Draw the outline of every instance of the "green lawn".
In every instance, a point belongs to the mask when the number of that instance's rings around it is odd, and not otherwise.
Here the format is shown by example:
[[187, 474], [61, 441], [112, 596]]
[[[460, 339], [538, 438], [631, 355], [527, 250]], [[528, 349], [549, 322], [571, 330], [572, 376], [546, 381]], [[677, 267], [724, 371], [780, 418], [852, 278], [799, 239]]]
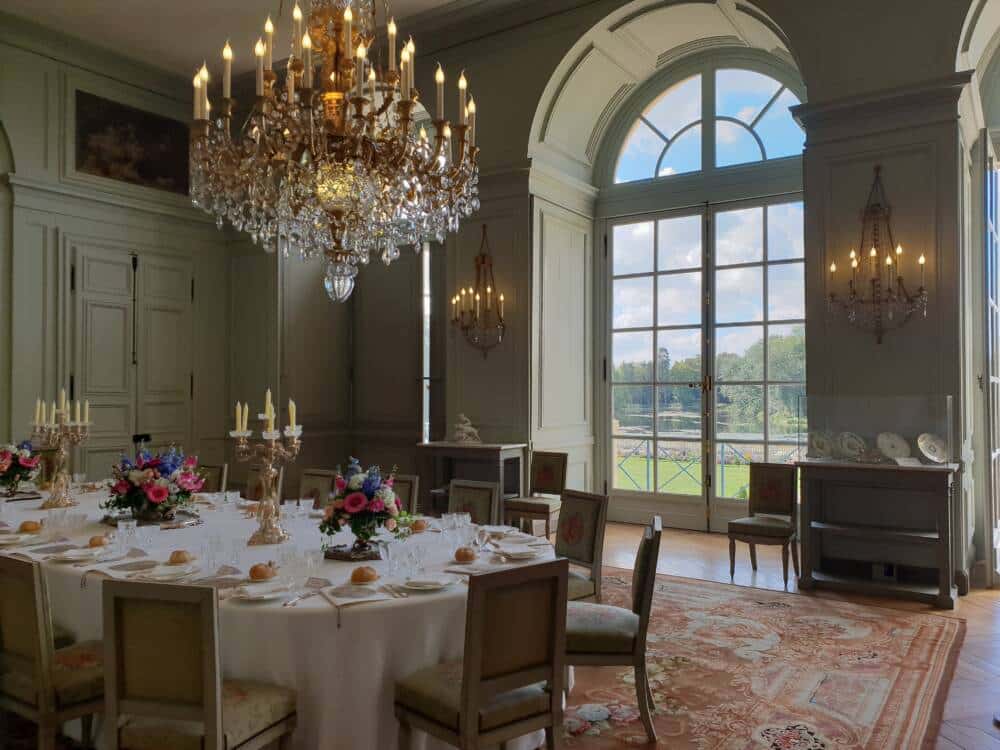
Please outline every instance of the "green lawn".
[[[659, 492], [675, 494], [701, 496], [703, 471], [700, 461], [687, 462], [670, 459], [659, 459], [657, 468], [659, 480]], [[616, 459], [616, 474], [614, 487], [618, 489], [645, 491], [653, 491], [652, 464], [641, 457], [634, 456], [626, 459], [623, 464]], [[716, 466], [716, 496], [735, 497], [749, 482], [749, 465], [728, 464]], [[647, 481], [647, 470], [650, 476]]]

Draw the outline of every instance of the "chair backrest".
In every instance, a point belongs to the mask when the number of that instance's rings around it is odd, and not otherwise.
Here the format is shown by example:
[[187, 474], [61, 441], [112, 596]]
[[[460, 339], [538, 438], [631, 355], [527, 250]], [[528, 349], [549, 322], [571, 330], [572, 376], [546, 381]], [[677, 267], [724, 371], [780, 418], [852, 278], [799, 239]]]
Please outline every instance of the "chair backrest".
[[36, 692], [36, 705], [39, 711], [53, 710], [55, 702], [51, 681], [51, 666], [53, 654], [52, 628], [46, 584], [39, 563], [15, 558], [0, 556], [0, 671], [6, 672], [4, 681], [23, 680], [26, 686], [33, 686]]
[[749, 470], [749, 511], [751, 515], [759, 513], [791, 516], [794, 520], [796, 513], [796, 495], [797, 467], [791, 464], [751, 463]]
[[640, 618], [639, 636], [636, 640], [637, 647], [644, 647], [656, 580], [656, 573], [662, 528], [662, 520], [660, 516], [654, 516], [650, 525], [644, 528], [644, 533], [637, 552], [634, 568], [632, 587], [632, 609]]
[[408, 475], [396, 474], [394, 478], [393, 488], [401, 502], [403, 510], [411, 514], [416, 514], [418, 510], [419, 475]]
[[200, 473], [204, 480], [202, 492], [225, 492], [227, 488], [228, 478], [228, 464], [225, 463], [220, 465], [200, 464], [198, 468]]
[[[121, 716], [192, 721], [200, 723], [204, 734], [204, 749], [219, 750], [223, 748], [221, 714], [221, 686], [218, 645], [218, 609], [215, 589], [205, 587], [107, 580], [103, 584], [103, 616], [105, 659], [105, 716], [108, 727], [119, 727]], [[119, 750], [117, 732], [110, 732], [112, 750]]]
[[330, 494], [333, 489], [333, 484], [336, 474], [334, 470], [318, 469], [305, 469], [300, 477], [299, 492], [299, 498], [312, 500], [312, 508], [317, 509], [325, 508], [330, 503]]
[[608, 496], [566, 489], [562, 494], [561, 505], [556, 534], [555, 550], [557, 555], [568, 558], [572, 562], [590, 567], [599, 566], [602, 559], [608, 501]]
[[556, 452], [533, 451], [531, 456], [530, 489], [531, 494], [542, 494], [561, 495], [565, 489], [567, 469], [568, 454]]
[[[244, 493], [246, 499], [257, 501], [264, 499], [264, 488], [262, 467], [255, 465], [250, 467], [248, 471]], [[279, 470], [277, 481], [277, 496], [280, 503], [283, 499], [283, 491], [284, 465]]]
[[473, 523], [483, 525], [499, 523], [499, 504], [500, 492], [498, 483], [483, 482], [468, 480], [454, 479], [450, 481], [448, 508], [449, 513], [466, 512], [471, 514]]
[[460, 735], [469, 740], [478, 734], [480, 709], [495, 695], [543, 681], [548, 683], [553, 726], [559, 727], [562, 720], [562, 700], [564, 673], [568, 561], [556, 560], [538, 564], [469, 577], [460, 718]]

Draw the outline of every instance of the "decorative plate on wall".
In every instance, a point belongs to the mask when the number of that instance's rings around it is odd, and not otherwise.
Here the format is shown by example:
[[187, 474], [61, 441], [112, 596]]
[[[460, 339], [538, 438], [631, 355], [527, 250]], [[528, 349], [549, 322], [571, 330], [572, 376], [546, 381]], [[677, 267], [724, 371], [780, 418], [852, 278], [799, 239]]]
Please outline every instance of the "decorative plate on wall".
[[919, 436], [917, 441], [919, 449], [924, 456], [935, 463], [944, 463], [948, 460], [947, 449], [947, 445], [944, 439], [939, 436], [929, 433], [924, 433]]
[[862, 437], [852, 432], [845, 431], [840, 433], [837, 437], [837, 441], [836, 445], [838, 454], [846, 458], [857, 459], [861, 457], [867, 450], [867, 443]]
[[808, 448], [807, 457], [814, 458], [830, 458], [833, 454], [834, 442], [832, 433], [828, 431], [817, 430], [809, 432], [808, 439]]
[[889, 432], [882, 432], [877, 435], [876, 442], [878, 448], [885, 457], [892, 459], [905, 458], [911, 456], [911, 449], [908, 441], [897, 433]]

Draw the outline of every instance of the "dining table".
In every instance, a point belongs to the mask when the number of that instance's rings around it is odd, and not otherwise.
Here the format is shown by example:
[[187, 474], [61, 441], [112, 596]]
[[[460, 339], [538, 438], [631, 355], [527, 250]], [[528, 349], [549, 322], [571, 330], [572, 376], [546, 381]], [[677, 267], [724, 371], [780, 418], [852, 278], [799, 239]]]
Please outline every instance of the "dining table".
[[[455, 574], [452, 583], [437, 591], [416, 591], [406, 586], [409, 578], [441, 577], [448, 569], [457, 570], [453, 550], [474, 536], [476, 528], [445, 529], [439, 519], [430, 519], [430, 530], [381, 545], [386, 559], [370, 562], [348, 562], [324, 558], [324, 543], [351, 545], [354, 540], [349, 530], [326, 538], [310, 502], [285, 501], [281, 521], [291, 538], [283, 544], [250, 546], [246, 543], [258, 523], [236, 492], [205, 495], [193, 506], [198, 517], [171, 529], [155, 524], [120, 531], [104, 522], [107, 491], [86, 486], [75, 494], [79, 504], [69, 509], [41, 510], [39, 499], [0, 503], [0, 534], [14, 534], [24, 520], [43, 520], [42, 535], [23, 544], [0, 546], [0, 554], [19, 555], [40, 562], [48, 590], [53, 621], [70, 631], [78, 641], [102, 639], [101, 582], [110, 578], [143, 578], [140, 561], [165, 563], [173, 551], [185, 550], [194, 556], [190, 574], [176, 583], [217, 586], [219, 601], [219, 648], [223, 678], [263, 681], [295, 689], [297, 696], [297, 726], [290, 745], [308, 750], [353, 750], [397, 747], [397, 723], [394, 713], [394, 682], [421, 668], [463, 658], [468, 575], [525, 563], [495, 556], [484, 549], [472, 568]], [[379, 573], [378, 587], [389, 595], [382, 600], [343, 604], [326, 593], [348, 583], [354, 567], [371, 564]], [[255, 600], [245, 577], [254, 563], [275, 563], [282, 593], [266, 600]], [[112, 535], [109, 550], [93, 560], [64, 562], [67, 553], [50, 551], [65, 546], [84, 547], [93, 535]], [[544, 745], [544, 733], [538, 732], [509, 743], [507, 747], [528, 750]], [[449, 747], [435, 738], [414, 731], [413, 750]], [[554, 558], [554, 550], [547, 544], [537, 547], [535, 562]], [[169, 633], [164, 634], [164, 648], [169, 648]]]

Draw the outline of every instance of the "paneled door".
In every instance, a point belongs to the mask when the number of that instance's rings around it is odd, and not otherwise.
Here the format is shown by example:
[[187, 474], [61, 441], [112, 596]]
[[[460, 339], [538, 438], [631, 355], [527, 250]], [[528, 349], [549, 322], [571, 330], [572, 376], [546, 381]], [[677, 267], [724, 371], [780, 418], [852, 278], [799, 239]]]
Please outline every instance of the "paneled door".
[[727, 204], [617, 220], [609, 228], [610, 365], [608, 371], [610, 470], [609, 492], [613, 501], [637, 514], [659, 511], [670, 526], [723, 532], [729, 519], [746, 514], [749, 462], [795, 460], [800, 430], [798, 411], [805, 381], [802, 201], [786, 196], [769, 200]]
[[985, 377], [981, 376], [981, 386], [985, 390], [986, 410], [986, 426], [985, 433], [988, 462], [986, 475], [987, 489], [992, 514], [991, 545], [994, 576], [1000, 571], [1000, 484], [1000, 199], [997, 168], [989, 137], [983, 137], [984, 149], [984, 268], [985, 324], [984, 361]]
[[151, 433], [154, 445], [185, 444], [190, 436], [192, 392], [191, 265], [188, 260], [152, 255], [140, 257], [124, 249], [77, 242], [74, 247], [73, 262], [75, 329], [73, 345], [73, 396], [90, 401], [92, 426], [90, 440], [80, 449], [75, 465], [91, 479], [103, 478], [122, 452], [130, 452], [133, 433]]

